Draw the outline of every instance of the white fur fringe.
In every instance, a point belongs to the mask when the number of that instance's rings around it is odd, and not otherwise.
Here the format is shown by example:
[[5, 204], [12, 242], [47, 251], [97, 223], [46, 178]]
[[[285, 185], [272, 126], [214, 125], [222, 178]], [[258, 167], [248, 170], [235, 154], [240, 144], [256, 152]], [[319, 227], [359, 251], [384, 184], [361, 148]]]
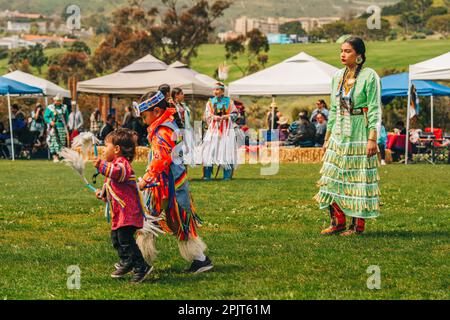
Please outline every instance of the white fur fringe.
[[197, 257], [200, 256], [206, 251], [207, 247], [200, 237], [196, 237], [198, 238], [191, 238], [187, 241], [178, 241], [178, 245], [179, 249], [181, 255], [186, 261], [191, 262]]

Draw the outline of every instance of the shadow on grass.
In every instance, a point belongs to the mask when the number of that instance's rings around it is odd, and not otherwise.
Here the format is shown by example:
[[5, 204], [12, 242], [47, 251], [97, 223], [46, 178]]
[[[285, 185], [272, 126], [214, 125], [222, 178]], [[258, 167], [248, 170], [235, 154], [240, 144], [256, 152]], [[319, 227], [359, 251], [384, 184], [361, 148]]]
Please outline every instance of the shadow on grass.
[[209, 274], [219, 274], [229, 276], [234, 273], [242, 272], [245, 268], [243, 266], [235, 265], [215, 265], [213, 269], [207, 272], [199, 274], [192, 274], [186, 273], [184, 269], [174, 268], [159, 269], [154, 274], [158, 276], [158, 279], [152, 279], [150, 275], [147, 281], [153, 282], [157, 282], [162, 284], [166, 283], [181, 282], [194, 282], [198, 281], [198, 277]]
[[206, 181], [201, 178], [193, 178], [188, 181], [193, 182], [199, 182], [207, 184], [210, 183], [219, 182], [226, 183], [243, 181], [244, 182], [252, 182], [269, 181], [269, 179], [267, 178], [234, 178], [230, 181], [225, 181], [221, 178], [219, 177], [216, 179], [212, 179], [208, 181]]
[[375, 231], [373, 232], [368, 232], [363, 235], [364, 238], [401, 238], [405, 239], [420, 238], [449, 238], [450, 234], [449, 232], [441, 231]]

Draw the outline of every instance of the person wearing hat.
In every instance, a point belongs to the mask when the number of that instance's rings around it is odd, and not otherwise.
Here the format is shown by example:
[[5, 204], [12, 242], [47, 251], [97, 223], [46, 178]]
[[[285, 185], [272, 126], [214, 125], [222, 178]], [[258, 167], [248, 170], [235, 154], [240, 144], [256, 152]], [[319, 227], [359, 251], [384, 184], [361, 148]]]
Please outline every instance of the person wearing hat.
[[71, 103], [72, 109], [70, 115], [69, 114], [68, 127], [69, 131], [71, 140], [77, 136], [80, 132], [82, 129], [84, 122], [82, 114], [79, 109], [76, 101], [72, 101]]
[[238, 111], [233, 101], [229, 97], [225, 97], [225, 87], [223, 83], [217, 83], [214, 89], [214, 97], [210, 99], [207, 103], [204, 116], [204, 120], [208, 126], [208, 128], [203, 140], [202, 149], [203, 179], [207, 181], [211, 180], [214, 164], [223, 168], [224, 172], [223, 176], [224, 180], [231, 180], [234, 167], [237, 163], [237, 147], [238, 149], [237, 137], [236, 126], [235, 122], [238, 116]]
[[49, 105], [46, 109], [44, 115], [44, 119], [48, 126], [49, 130], [48, 139], [47, 137], [50, 152], [53, 158], [54, 163], [59, 161], [59, 154], [66, 145], [68, 134], [67, 126], [68, 116], [69, 118], [67, 105], [62, 104], [62, 98], [58, 95], [53, 98], [53, 104]]
[[279, 141], [286, 141], [288, 137], [289, 133], [289, 126], [290, 126], [288, 122], [289, 122], [288, 118], [284, 116], [281, 116], [278, 122], [279, 136]]

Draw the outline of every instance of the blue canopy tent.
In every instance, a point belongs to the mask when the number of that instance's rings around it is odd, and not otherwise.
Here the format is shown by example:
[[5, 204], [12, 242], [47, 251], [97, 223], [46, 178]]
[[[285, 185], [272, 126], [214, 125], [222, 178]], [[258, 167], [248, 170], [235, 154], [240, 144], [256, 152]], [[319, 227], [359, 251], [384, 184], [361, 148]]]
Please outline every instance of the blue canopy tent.
[[12, 160], [15, 160], [14, 144], [13, 133], [12, 121], [11, 108], [11, 104], [10, 95], [28, 95], [43, 94], [42, 89], [30, 86], [4, 77], [0, 77], [0, 95], [6, 95], [8, 100], [8, 110], [10, 131], [11, 143], [11, 151]]
[[[382, 87], [382, 100], [383, 104], [387, 104], [392, 101], [396, 97], [408, 97], [409, 87], [409, 73], [405, 72], [405, 73], [396, 74], [384, 77], [381, 79]], [[434, 130], [433, 103], [433, 96], [450, 96], [450, 88], [429, 80], [415, 80], [411, 82], [415, 87], [417, 95], [431, 97], [431, 126]]]

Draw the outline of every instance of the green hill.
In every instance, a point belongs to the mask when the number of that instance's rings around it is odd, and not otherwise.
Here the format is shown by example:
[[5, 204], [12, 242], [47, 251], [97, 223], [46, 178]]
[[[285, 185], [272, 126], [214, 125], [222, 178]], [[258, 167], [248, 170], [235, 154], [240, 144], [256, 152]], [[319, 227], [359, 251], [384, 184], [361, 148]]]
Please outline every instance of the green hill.
[[[312, 16], [340, 16], [350, 11], [363, 12], [370, 4], [387, 5], [398, 2], [398, 0], [367, 1], [345, 0], [235, 0], [233, 4], [227, 11], [225, 16], [222, 20], [221, 25], [226, 26], [230, 29], [232, 21], [238, 17], [244, 15], [254, 17], [289, 17]], [[56, 13], [61, 14], [66, 6], [71, 4], [75, 4], [79, 5], [84, 15], [88, 15], [94, 13], [100, 13], [109, 12], [122, 5], [128, 2], [125, 0], [111, 0], [107, 1], [93, 0], [78, 0], [75, 2], [72, 0], [17, 0], [13, 1], [7, 0], [0, 0], [0, 10], [19, 10], [23, 12], [37, 12], [49, 15]], [[145, 0], [144, 4], [148, 7], [162, 4], [160, 0]], [[179, 0], [180, 5], [191, 2], [191, 0]]]

